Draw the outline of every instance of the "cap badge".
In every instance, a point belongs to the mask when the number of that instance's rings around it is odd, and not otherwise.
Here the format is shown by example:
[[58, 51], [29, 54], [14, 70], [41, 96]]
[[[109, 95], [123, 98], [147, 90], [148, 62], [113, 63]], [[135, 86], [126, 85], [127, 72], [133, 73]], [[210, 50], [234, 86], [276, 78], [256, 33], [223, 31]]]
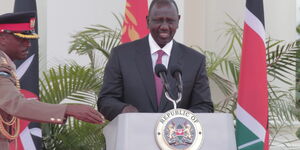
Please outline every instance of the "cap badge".
[[31, 18], [30, 21], [30, 28], [33, 29], [34, 29], [35, 25], [36, 18], [35, 20], [35, 18]]

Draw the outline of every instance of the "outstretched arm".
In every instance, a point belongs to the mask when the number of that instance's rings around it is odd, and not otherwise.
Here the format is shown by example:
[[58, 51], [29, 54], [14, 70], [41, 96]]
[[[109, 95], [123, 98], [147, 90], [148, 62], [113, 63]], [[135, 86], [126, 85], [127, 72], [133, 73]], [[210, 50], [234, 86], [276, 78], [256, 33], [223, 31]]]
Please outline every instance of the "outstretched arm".
[[19, 118], [28, 120], [32, 121], [48, 123], [64, 123], [66, 117], [72, 116], [80, 120], [91, 123], [99, 124], [105, 122], [105, 120], [103, 116], [93, 108], [90, 106], [79, 104], [49, 104], [40, 102], [36, 100], [27, 100], [19, 91], [14, 84], [8, 77], [0, 76], [0, 115], [6, 115], [8, 114]]

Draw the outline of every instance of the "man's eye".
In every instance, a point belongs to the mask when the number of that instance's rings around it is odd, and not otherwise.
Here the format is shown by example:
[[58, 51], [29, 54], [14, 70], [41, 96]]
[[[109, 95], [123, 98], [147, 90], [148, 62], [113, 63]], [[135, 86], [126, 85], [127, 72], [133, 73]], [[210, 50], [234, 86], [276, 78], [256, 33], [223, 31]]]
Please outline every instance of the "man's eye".
[[160, 23], [166, 23], [171, 25], [172, 24], [176, 24], [176, 20], [172, 19], [153, 19], [152, 22], [157, 24]]
[[169, 24], [173, 24], [175, 22], [173, 21], [168, 21]]
[[162, 20], [160, 19], [154, 19], [153, 22], [158, 23], [162, 22]]
[[170, 24], [173, 24], [177, 21], [173, 20], [168, 20], [166, 21]]

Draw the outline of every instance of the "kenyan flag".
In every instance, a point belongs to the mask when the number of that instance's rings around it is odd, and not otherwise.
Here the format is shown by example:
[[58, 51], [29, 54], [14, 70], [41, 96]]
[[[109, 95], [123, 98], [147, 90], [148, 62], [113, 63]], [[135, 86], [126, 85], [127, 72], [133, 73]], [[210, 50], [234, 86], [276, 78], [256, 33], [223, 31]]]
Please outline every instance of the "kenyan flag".
[[244, 24], [243, 44], [242, 49], [241, 64], [239, 86], [237, 112], [237, 120], [236, 129], [237, 145], [239, 150], [269, 150], [268, 139], [268, 98], [267, 83], [266, 60], [265, 38], [264, 21], [263, 0], [247, 0], [246, 5], [246, 14]]

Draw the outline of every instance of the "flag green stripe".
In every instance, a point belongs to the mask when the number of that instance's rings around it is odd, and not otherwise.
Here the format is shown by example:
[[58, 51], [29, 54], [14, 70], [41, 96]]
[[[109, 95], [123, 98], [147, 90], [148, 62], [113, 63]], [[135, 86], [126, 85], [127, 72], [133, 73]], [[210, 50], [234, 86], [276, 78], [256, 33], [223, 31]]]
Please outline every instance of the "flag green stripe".
[[265, 129], [256, 119], [257, 118], [253, 118], [253, 116], [252, 116], [238, 104], [237, 107], [236, 111], [237, 113], [237, 121], [238, 119], [243, 125], [247, 127], [247, 129], [251, 131], [253, 133], [258, 137], [259, 137], [261, 141], [264, 141], [265, 137], [266, 130]]
[[248, 146], [244, 148], [238, 149], [239, 150], [262, 150], [264, 145], [264, 143], [262, 142], [258, 142], [258, 143], [251, 145]]
[[[239, 146], [241, 146], [242, 145], [258, 139], [259, 139], [258, 137], [241, 122], [238, 119], [237, 121], [236, 128], [237, 144]], [[255, 143], [254, 145], [256, 145]]]

